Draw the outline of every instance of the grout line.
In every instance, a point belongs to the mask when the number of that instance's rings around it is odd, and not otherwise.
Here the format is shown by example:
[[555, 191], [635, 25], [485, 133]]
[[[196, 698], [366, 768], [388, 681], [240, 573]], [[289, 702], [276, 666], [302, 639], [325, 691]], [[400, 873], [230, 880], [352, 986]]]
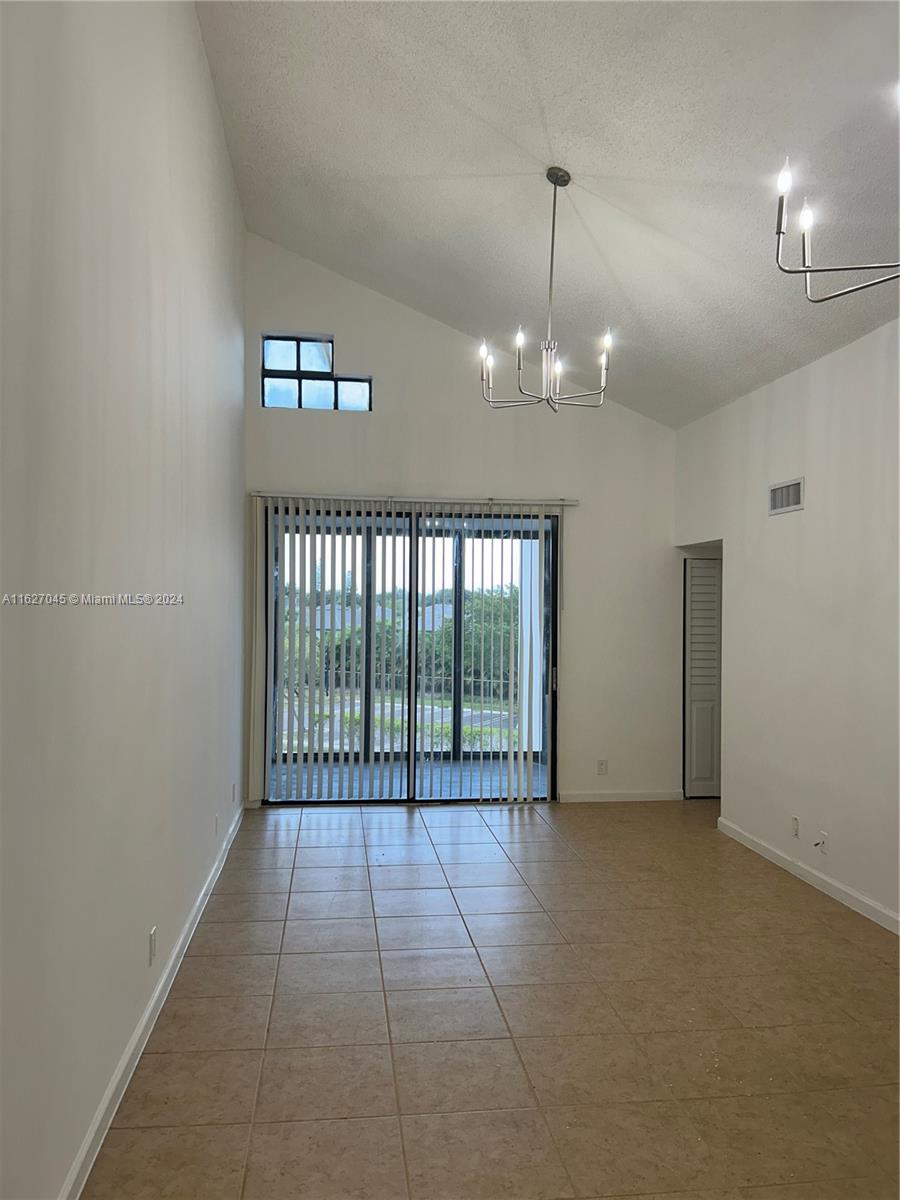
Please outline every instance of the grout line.
[[[375, 931], [376, 951], [378, 955], [379, 970], [382, 986], [381, 994], [388, 1042], [388, 1052], [390, 1060], [397, 1128], [398, 1134], [407, 1200], [411, 1198], [410, 1176], [406, 1152], [405, 1141], [401, 1111], [393, 1040], [391, 1030], [390, 1019], [384, 975], [384, 970], [377, 919], [373, 916]], [[372, 896], [372, 906], [374, 915], [374, 896]], [[370, 875], [370, 897], [372, 894]], [[366, 832], [364, 828], [363, 832], [364, 840]]]
[[[240, 1173], [240, 1186], [238, 1194], [239, 1200], [244, 1200], [250, 1154], [262, 1077], [266, 1059], [268, 1041], [275, 995], [281, 964], [282, 950], [289, 903], [289, 897], [284, 915], [275, 972], [269, 1002], [265, 1025], [262, 1049], [249, 1117], [247, 1144]], [[297, 828], [297, 838], [299, 838], [299, 830], [303, 819], [301, 811], [301, 818]], [[295, 856], [296, 854], [296, 837], [295, 839]]]

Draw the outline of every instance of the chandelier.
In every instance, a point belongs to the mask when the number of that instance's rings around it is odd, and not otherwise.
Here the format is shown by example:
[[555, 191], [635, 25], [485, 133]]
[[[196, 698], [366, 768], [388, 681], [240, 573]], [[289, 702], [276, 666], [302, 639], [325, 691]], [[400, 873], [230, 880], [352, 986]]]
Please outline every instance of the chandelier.
[[[805, 197], [799, 216], [799, 225], [801, 233], [801, 267], [786, 267], [782, 261], [782, 247], [787, 225], [787, 197], [791, 190], [793, 180], [789, 159], [786, 158], [784, 165], [778, 176], [777, 187], [779, 195], [776, 228], [776, 264], [781, 271], [787, 274], [803, 274], [805, 278], [805, 295], [811, 303], [820, 303], [863, 290], [900, 278], [900, 263], [875, 263], [840, 266], [813, 266], [811, 258], [811, 233], [814, 222], [814, 214]], [[821, 295], [814, 296], [811, 291], [811, 275], [861, 271], [888, 271], [895, 272]]]
[[491, 407], [499, 409], [545, 403], [556, 413], [562, 406], [601, 407], [606, 388], [612, 343], [612, 336], [609, 327], [602, 339], [602, 351], [599, 356], [600, 386], [595, 390], [569, 394], [562, 394], [563, 363], [557, 356], [558, 344], [552, 337], [552, 316], [557, 200], [558, 189], [567, 187], [571, 180], [571, 174], [560, 166], [550, 166], [545, 173], [553, 188], [549, 272], [547, 327], [546, 338], [541, 341], [541, 392], [531, 391], [523, 386], [523, 352], [525, 337], [521, 325], [515, 337], [516, 369], [519, 398], [495, 398], [493, 376], [495, 359], [484, 339], [480, 347], [482, 396]]

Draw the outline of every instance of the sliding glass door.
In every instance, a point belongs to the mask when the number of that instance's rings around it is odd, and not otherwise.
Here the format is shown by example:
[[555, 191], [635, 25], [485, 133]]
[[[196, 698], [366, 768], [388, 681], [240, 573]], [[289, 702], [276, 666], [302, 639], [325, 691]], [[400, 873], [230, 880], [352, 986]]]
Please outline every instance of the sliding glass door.
[[405, 504], [289, 499], [267, 501], [269, 687], [267, 801], [529, 800], [554, 795], [553, 748], [557, 518], [554, 513], [488, 506]]

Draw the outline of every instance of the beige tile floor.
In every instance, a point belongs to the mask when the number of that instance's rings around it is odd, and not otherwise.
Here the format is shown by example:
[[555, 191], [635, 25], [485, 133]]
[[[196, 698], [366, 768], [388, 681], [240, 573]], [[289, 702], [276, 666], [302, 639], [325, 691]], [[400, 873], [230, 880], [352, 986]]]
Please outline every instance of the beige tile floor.
[[85, 1200], [525, 1200], [639, 1196], [680, 1200], [897, 1200], [897, 939], [717, 832], [717, 805], [694, 802], [588, 806], [294, 809], [247, 814], [86, 1187]]

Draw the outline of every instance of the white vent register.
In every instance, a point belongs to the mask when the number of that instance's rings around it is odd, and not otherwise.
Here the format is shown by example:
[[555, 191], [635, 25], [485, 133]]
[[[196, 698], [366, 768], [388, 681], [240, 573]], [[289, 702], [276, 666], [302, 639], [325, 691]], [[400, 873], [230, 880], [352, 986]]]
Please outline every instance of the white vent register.
[[768, 490], [769, 502], [769, 515], [779, 515], [785, 513], [798, 511], [804, 509], [804, 478], [800, 477], [795, 479], [771, 485]]

